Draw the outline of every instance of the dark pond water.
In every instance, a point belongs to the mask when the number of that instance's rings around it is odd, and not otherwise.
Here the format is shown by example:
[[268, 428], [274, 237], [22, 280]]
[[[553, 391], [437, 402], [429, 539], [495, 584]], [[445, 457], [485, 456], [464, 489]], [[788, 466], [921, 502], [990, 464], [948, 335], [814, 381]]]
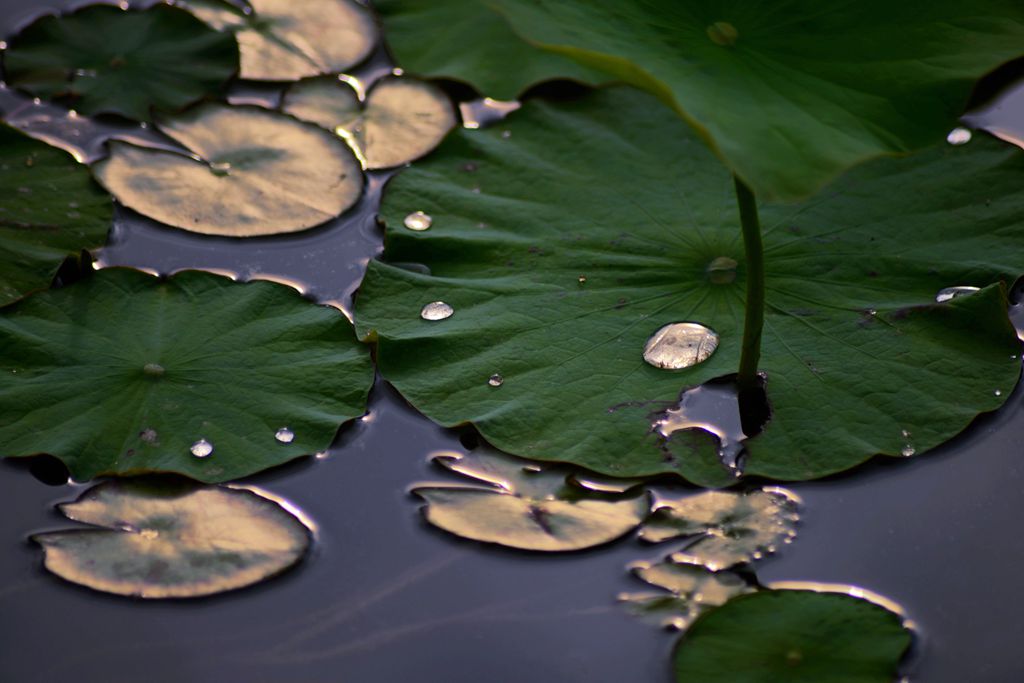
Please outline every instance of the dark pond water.
[[[39, 551], [25, 540], [30, 533], [66, 525], [51, 506], [78, 495], [77, 486], [49, 486], [33, 477], [26, 462], [2, 461], [0, 470], [0, 682], [76, 681], [99, 683], [233, 681], [288, 683], [421, 681], [514, 683], [523, 681], [670, 682], [669, 651], [675, 636], [629, 617], [614, 601], [617, 593], [643, 588], [624, 571], [627, 562], [657, 557], [655, 550], [631, 540], [591, 552], [552, 556], [512, 552], [461, 541], [426, 526], [406, 491], [411, 483], [445, 476], [426, 462], [435, 449], [464, 450], [459, 433], [437, 427], [411, 409], [385, 383], [377, 383], [368, 417], [345, 429], [325, 459], [306, 459], [247, 481], [294, 502], [318, 523], [318, 541], [314, 554], [299, 569], [267, 584], [214, 599], [153, 603], [103, 596], [62, 582], [42, 572]], [[799, 538], [778, 556], [760, 564], [761, 581], [800, 580], [856, 584], [901, 602], [922, 630], [921, 654], [910, 674], [921, 683], [1009, 683], [1024, 679], [1018, 646], [1024, 639], [1024, 593], [1016, 583], [1024, 551], [1024, 516], [1024, 406], [1018, 389], [999, 413], [982, 417], [961, 438], [920, 458], [872, 463], [840, 478], [791, 486], [807, 502]], [[102, 262], [169, 271], [185, 267], [219, 268], [298, 281], [320, 300], [346, 301], [381, 241], [371, 211], [385, 179], [378, 177], [359, 210], [318, 230], [282, 239], [235, 241], [186, 235], [122, 210]], [[7, 35], [43, 9], [74, 4], [0, 0], [0, 35]], [[990, 115], [1024, 133], [1024, 108], [1008, 105]], [[0, 92], [0, 106], [6, 115], [28, 100]], [[262, 100], [266, 91], [244, 93]]]

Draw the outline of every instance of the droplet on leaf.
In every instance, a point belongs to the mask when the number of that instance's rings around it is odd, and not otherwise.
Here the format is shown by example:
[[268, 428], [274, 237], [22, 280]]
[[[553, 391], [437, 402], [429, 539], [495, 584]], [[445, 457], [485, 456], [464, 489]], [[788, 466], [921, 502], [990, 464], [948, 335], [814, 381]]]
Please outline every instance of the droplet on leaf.
[[198, 458], [205, 458], [211, 455], [214, 449], [212, 444], [205, 439], [200, 439], [192, 444], [190, 448], [192, 455]]
[[155, 363], [146, 363], [143, 368], [143, 372], [147, 375], [157, 377], [165, 375], [165, 369], [162, 365]]
[[980, 291], [978, 287], [968, 286], [955, 286], [945, 288], [939, 291], [936, 295], [935, 300], [940, 303], [946, 302], [956, 298], [969, 295]]
[[295, 435], [293, 431], [286, 427], [282, 427], [275, 432], [275, 438], [279, 443], [288, 444], [293, 442]]
[[706, 269], [709, 281], [714, 284], [725, 284], [732, 283], [735, 279], [738, 264], [736, 260], [729, 257], [722, 256], [713, 259]]
[[488, 379], [488, 384], [493, 387], [498, 387], [502, 385], [504, 381], [502, 375], [495, 373]]
[[947, 136], [947, 142], [952, 145], [964, 145], [972, 139], [972, 133], [968, 128], [958, 127], [952, 130]]
[[415, 231], [424, 231], [430, 228], [432, 224], [432, 217], [422, 211], [416, 211], [409, 214], [404, 218], [403, 222], [406, 228]]
[[449, 318], [454, 314], [454, 308], [448, 304], [442, 301], [436, 301], [424, 305], [420, 314], [422, 319], [429, 321], [437, 321]]
[[703, 325], [690, 322], [681, 322], [666, 325], [657, 330], [647, 342], [643, 354], [644, 360], [650, 365], [664, 369], [683, 369], [703, 362], [713, 354], [718, 345], [719, 338], [716, 333]]

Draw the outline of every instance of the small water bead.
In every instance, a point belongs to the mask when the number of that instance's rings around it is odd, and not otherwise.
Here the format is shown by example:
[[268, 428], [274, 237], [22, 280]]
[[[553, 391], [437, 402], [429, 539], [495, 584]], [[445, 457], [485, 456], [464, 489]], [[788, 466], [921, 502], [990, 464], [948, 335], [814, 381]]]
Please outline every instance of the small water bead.
[[488, 380], [488, 384], [493, 387], [498, 387], [502, 385], [504, 381], [502, 375], [496, 373], [491, 376]]
[[736, 275], [736, 271], [738, 264], [736, 260], [729, 257], [722, 256], [713, 259], [706, 269], [709, 281], [714, 284], [728, 284], [734, 282]]
[[275, 432], [275, 438], [279, 443], [288, 444], [293, 442], [295, 435], [293, 431], [286, 427], [282, 427]]
[[149, 376], [156, 377], [163, 376], [165, 373], [165, 369], [162, 365], [155, 363], [146, 363], [143, 368], [143, 373]]
[[198, 458], [205, 458], [211, 455], [214, 449], [211, 443], [204, 439], [201, 439], [192, 444], [190, 451], [192, 455]]
[[908, 444], [903, 447], [901, 451], [901, 455], [905, 457], [910, 457], [916, 454], [916, 449]]
[[994, 392], [994, 395], [998, 397], [1002, 395], [1002, 391], [998, 389], [997, 388]]
[[217, 176], [222, 177], [230, 175], [233, 166], [227, 162], [215, 162], [210, 164], [210, 168], [212, 173]]
[[972, 139], [972, 134], [970, 130], [962, 127], [956, 127], [947, 136], [947, 142], [952, 145], [964, 145]]
[[579, 284], [583, 284], [587, 282], [587, 277], [584, 275], [580, 275], [578, 278], [578, 282]]
[[937, 293], [935, 298], [936, 302], [941, 303], [949, 301], [956, 298], [973, 294], [979, 291], [979, 287], [967, 286], [956, 286], [944, 288]]
[[8, 46], [7, 42], [5, 41], [0, 41], [0, 50], [6, 50]]
[[643, 354], [644, 360], [652, 366], [664, 369], [681, 369], [693, 366], [707, 360], [715, 351], [719, 342], [719, 337], [715, 332], [701, 324], [689, 322], [680, 322], [666, 325], [657, 330], [646, 343]]
[[454, 310], [452, 306], [442, 301], [436, 301], [427, 304], [423, 307], [420, 314], [422, 319], [429, 321], [437, 321], [446, 319], [450, 317], [454, 314]]
[[422, 211], [416, 211], [409, 214], [405, 217], [403, 222], [406, 228], [415, 231], [424, 231], [430, 228], [432, 224], [432, 217]]

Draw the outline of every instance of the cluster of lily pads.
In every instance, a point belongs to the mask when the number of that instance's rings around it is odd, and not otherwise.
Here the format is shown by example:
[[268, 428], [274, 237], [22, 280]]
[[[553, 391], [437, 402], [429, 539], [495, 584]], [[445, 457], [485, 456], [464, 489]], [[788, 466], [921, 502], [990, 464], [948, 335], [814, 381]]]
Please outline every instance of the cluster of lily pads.
[[[674, 655], [679, 680], [738, 680], [735, 667], [751, 666], [747, 680], [823, 680], [830, 666], [845, 661], [849, 680], [881, 681], [893, 678], [911, 638], [901, 616], [861, 595], [758, 585], [748, 566], [792, 538], [796, 500], [784, 489], [762, 488], [651, 497], [642, 477], [669, 474], [708, 488], [732, 487], [744, 476], [801, 481], [847, 470], [875, 455], [914, 456], [950, 439], [980, 413], [1000, 407], [1019, 377], [1019, 340], [1007, 316], [1007, 288], [1024, 270], [1017, 256], [1024, 231], [1021, 151], [980, 135], [944, 142], [979, 75], [1022, 53], [1024, 9], [1000, 0], [899, 10], [875, 1], [824, 14], [807, 0], [724, 8], [701, 2], [377, 0], [374, 13], [354, 0], [186, 0], [139, 10], [100, 5], [38, 20], [8, 40], [3, 56], [7, 86], [69, 106], [75, 116], [119, 116], [154, 125], [145, 141], [114, 140], [88, 171], [61, 150], [0, 126], [0, 176], [10, 191], [0, 204], [0, 455], [56, 455], [77, 481], [116, 475], [183, 475], [189, 479], [113, 479], [62, 510], [92, 528], [36, 535], [54, 573], [102, 591], [147, 597], [192, 597], [248, 585], [297, 563], [312, 541], [310, 528], [267, 493], [217, 485], [328, 447], [341, 423], [363, 414], [375, 367], [421, 412], [445, 427], [471, 423], [495, 448], [540, 462], [523, 462], [497, 452], [440, 455], [435, 461], [475, 483], [418, 487], [428, 522], [465, 538], [531, 550], [570, 551], [607, 543], [636, 530], [646, 542], [686, 541], [659, 563], [635, 567], [635, 575], [665, 592], [627, 597], [635, 611], [687, 631]], [[385, 256], [368, 264], [352, 323], [336, 308], [315, 305], [287, 286], [189, 270], [159, 277], [110, 267], [50, 286], [70, 257], [103, 245], [113, 213], [107, 190], [120, 204], [175, 229], [246, 239], [314, 228], [352, 208], [363, 195], [365, 172], [400, 167], [427, 156], [390, 180], [379, 214], [385, 228]], [[763, 432], [742, 434], [742, 458], [723, 458], [724, 436], [686, 413], [695, 388], [744, 368], [753, 352], [772, 411]], [[495, 126], [462, 119], [437, 81], [467, 82], [509, 116]], [[345, 72], [374, 53], [379, 25], [400, 66], [368, 88]], [[231, 103], [226, 89], [236, 80], [275, 83], [280, 96], [276, 108]], [[556, 78], [594, 86], [575, 96], [546, 97], [532, 86]], [[223, 509], [212, 525], [197, 509]]]

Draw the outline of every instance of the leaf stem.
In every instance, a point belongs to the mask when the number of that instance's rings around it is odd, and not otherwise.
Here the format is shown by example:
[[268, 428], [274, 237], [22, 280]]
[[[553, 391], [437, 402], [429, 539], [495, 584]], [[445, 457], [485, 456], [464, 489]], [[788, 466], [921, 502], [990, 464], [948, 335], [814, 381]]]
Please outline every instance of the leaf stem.
[[760, 357], [765, 301], [765, 281], [764, 254], [756, 202], [753, 192], [739, 177], [734, 175], [735, 190], [740, 212], [740, 216], [746, 259], [746, 301], [741, 356], [737, 382], [740, 391], [753, 389], [759, 386], [758, 366]]

